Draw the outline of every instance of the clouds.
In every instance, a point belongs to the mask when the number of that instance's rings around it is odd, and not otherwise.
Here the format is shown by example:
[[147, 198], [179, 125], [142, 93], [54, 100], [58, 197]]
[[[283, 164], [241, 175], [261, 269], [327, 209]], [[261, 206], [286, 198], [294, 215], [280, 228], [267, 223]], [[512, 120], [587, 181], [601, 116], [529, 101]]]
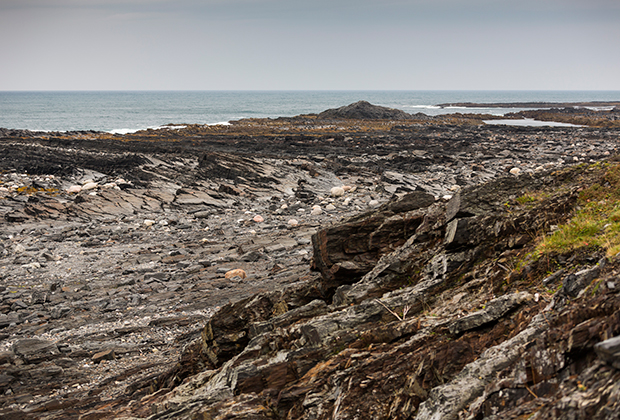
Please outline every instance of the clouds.
[[620, 2], [609, 0], [523, 0], [518, 2], [503, 0], [313, 0], [128, 0], [0, 0], [0, 48], [16, 65], [0, 67], [0, 90], [65, 89], [620, 89], [616, 75], [620, 69], [620, 61], [615, 44], [620, 37]]

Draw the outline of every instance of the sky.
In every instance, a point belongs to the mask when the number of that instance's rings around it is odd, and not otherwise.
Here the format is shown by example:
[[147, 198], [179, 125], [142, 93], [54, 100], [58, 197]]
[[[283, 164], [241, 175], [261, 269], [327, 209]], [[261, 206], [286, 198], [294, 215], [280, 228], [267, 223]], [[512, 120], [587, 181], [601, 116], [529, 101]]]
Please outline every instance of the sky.
[[620, 90], [620, 0], [173, 0], [0, 0], [0, 91], [13, 90]]

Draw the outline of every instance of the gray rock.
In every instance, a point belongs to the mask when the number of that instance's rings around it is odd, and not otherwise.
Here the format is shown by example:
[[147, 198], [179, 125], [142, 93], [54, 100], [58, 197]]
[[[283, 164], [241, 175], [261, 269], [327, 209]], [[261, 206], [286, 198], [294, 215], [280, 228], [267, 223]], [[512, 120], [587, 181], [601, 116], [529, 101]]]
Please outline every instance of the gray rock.
[[70, 313], [71, 313], [72, 309], [66, 306], [56, 306], [51, 309], [50, 314], [53, 320], [54, 319], [59, 319], [65, 316]]
[[55, 343], [50, 341], [32, 338], [24, 339], [18, 341], [13, 345], [12, 350], [15, 355], [27, 363], [36, 363], [55, 358], [61, 354]]
[[203, 265], [199, 264], [193, 264], [195, 265], [191, 265], [185, 268], [184, 271], [189, 274], [192, 274], [200, 272], [204, 267]]
[[266, 255], [258, 251], [251, 251], [244, 254], [239, 258], [241, 261], [250, 262], [255, 262], [261, 259], [267, 258], [266, 257]]
[[500, 318], [511, 310], [519, 306], [533, 297], [527, 291], [513, 294], [501, 296], [488, 302], [483, 310], [475, 312], [457, 320], [448, 327], [452, 334], [458, 334], [476, 328], [494, 321]]
[[599, 358], [603, 360], [607, 363], [613, 365], [616, 369], [620, 369], [620, 336], [617, 336], [599, 343], [594, 346], [594, 349]]
[[552, 283], [562, 276], [565, 272], [565, 270], [564, 269], [560, 269], [544, 279], [543, 278], [543, 283], [545, 286], [550, 284]]
[[144, 274], [144, 282], [148, 284], [154, 281], [167, 281], [169, 277], [167, 273], [157, 272], [153, 272], [155, 273], [148, 273]]
[[571, 297], [577, 297], [580, 291], [588, 285], [593, 280], [599, 276], [606, 263], [606, 259], [602, 258], [593, 268], [585, 269], [573, 274], [571, 274], [564, 279], [563, 284], [563, 293]]
[[521, 355], [526, 346], [540, 334], [542, 330], [541, 325], [536, 324], [529, 327], [511, 339], [484, 351], [478, 359], [468, 365], [449, 383], [435, 387], [430, 391], [428, 399], [421, 404], [415, 418], [417, 420], [455, 420], [459, 412], [477, 397], [483, 393], [486, 385], [491, 381], [495, 379], [498, 372], [515, 362]]
[[48, 291], [44, 290], [36, 290], [32, 292], [31, 297], [30, 303], [31, 305], [36, 304], [42, 304], [46, 302], [49, 302], [50, 297], [50, 293]]
[[3, 365], [8, 363], [12, 363], [15, 357], [15, 354], [11, 351], [1, 351], [0, 354], [0, 365]]
[[445, 242], [446, 246], [455, 247], [467, 244], [469, 238], [468, 223], [468, 219], [454, 219], [446, 226], [446, 233]]

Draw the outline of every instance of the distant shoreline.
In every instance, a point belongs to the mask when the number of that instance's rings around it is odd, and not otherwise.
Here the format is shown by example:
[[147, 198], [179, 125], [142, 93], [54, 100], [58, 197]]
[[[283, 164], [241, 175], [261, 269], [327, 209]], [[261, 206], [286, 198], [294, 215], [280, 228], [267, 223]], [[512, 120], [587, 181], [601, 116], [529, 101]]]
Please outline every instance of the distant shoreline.
[[620, 101], [591, 101], [587, 102], [517, 102], [495, 103], [485, 103], [463, 102], [438, 104], [437, 106], [443, 108], [455, 107], [470, 108], [557, 108], [596, 107], [620, 107]]

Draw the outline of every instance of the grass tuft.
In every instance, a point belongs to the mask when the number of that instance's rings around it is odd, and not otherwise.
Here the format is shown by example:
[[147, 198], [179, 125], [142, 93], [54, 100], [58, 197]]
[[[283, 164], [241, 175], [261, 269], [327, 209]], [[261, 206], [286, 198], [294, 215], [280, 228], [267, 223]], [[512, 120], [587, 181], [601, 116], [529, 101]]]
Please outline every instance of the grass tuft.
[[547, 236], [543, 237], [537, 248], [537, 254], [542, 255], [552, 252], [564, 253], [581, 248], [598, 248], [606, 250], [608, 256], [613, 256], [620, 252], [620, 164], [609, 165], [601, 181], [583, 190], [580, 194], [576, 213], [568, 223], [558, 226], [558, 230]]

